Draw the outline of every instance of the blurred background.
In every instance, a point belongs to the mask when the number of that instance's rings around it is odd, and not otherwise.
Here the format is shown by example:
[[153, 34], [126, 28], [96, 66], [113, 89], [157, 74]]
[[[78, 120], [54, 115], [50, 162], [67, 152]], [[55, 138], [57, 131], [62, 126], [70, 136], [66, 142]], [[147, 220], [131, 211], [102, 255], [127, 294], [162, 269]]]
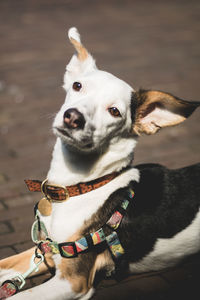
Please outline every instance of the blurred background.
[[[147, 88], [163, 90], [187, 100], [199, 100], [200, 88], [199, 78], [200, 70], [200, 2], [196, 0], [152, 0], [16, 0], [0, 0], [0, 256], [3, 257], [23, 250], [30, 245], [30, 225], [32, 221], [30, 210], [40, 195], [28, 193], [23, 181], [25, 178], [44, 179], [48, 170], [55, 139], [51, 131], [51, 125], [55, 114], [59, 109], [65, 98], [65, 93], [62, 87], [63, 76], [66, 65], [74, 51], [67, 38], [67, 31], [69, 27], [76, 26], [82, 35], [82, 39], [84, 44], [96, 59], [99, 68], [110, 72], [126, 81], [136, 89], [141, 88]], [[158, 162], [172, 168], [177, 168], [200, 161], [200, 110], [194, 113], [186, 122], [177, 127], [165, 129], [154, 136], [145, 136], [140, 139], [135, 156], [135, 164], [149, 162]]]

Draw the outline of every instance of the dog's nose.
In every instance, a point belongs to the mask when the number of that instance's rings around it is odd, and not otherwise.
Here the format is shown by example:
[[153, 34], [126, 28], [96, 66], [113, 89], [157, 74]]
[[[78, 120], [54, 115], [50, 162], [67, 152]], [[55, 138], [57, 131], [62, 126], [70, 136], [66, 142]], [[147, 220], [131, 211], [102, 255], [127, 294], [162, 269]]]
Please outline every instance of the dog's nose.
[[80, 112], [75, 108], [71, 108], [71, 109], [66, 110], [64, 114], [64, 123], [66, 126], [67, 127], [71, 129], [83, 129], [85, 124], [85, 119], [82, 113]]

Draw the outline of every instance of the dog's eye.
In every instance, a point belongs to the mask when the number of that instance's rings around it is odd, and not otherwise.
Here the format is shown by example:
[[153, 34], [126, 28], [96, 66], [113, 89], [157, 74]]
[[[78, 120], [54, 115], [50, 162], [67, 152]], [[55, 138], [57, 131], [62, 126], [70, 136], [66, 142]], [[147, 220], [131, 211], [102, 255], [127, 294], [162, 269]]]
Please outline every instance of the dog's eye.
[[121, 117], [120, 111], [115, 107], [112, 107], [108, 109], [108, 110], [112, 116], [117, 117]]
[[82, 89], [82, 84], [79, 82], [74, 82], [73, 85], [73, 89], [76, 91], [80, 91], [81, 87]]

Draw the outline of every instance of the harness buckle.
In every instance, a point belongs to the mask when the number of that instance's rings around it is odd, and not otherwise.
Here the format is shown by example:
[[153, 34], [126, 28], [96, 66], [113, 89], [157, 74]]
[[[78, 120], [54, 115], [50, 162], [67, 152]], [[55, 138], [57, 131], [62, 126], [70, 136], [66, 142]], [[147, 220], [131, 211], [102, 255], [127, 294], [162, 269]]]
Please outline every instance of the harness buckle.
[[57, 203], [65, 201], [69, 199], [69, 193], [66, 187], [61, 185], [49, 184], [47, 184], [48, 180], [49, 179], [46, 179], [42, 182], [41, 187], [41, 191], [46, 198], [47, 199], [50, 201], [56, 200]]

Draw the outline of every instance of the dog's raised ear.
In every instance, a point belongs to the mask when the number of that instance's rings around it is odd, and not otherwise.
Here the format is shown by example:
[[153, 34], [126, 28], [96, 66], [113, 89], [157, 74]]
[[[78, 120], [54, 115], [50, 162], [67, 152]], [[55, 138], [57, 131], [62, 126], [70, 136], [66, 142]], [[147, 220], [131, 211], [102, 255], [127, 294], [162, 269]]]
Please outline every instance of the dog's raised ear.
[[64, 78], [64, 87], [67, 88], [69, 84], [75, 80], [80, 75], [82, 75], [87, 72], [92, 70], [97, 69], [95, 62], [93, 58], [81, 42], [80, 35], [78, 31], [75, 27], [73, 27], [69, 29], [68, 34], [69, 39], [75, 48], [77, 53], [77, 54], [73, 55], [70, 61], [66, 67], [66, 72]]
[[132, 102], [132, 114], [134, 118], [134, 124], [133, 129], [134, 133], [139, 134], [143, 133], [150, 134], [154, 134], [160, 129], [164, 127], [176, 125], [182, 122], [191, 115], [194, 110], [199, 106], [200, 106], [200, 102], [191, 102], [180, 99], [170, 94], [164, 92], [151, 90], [140, 90], [137, 92], [133, 93]]

